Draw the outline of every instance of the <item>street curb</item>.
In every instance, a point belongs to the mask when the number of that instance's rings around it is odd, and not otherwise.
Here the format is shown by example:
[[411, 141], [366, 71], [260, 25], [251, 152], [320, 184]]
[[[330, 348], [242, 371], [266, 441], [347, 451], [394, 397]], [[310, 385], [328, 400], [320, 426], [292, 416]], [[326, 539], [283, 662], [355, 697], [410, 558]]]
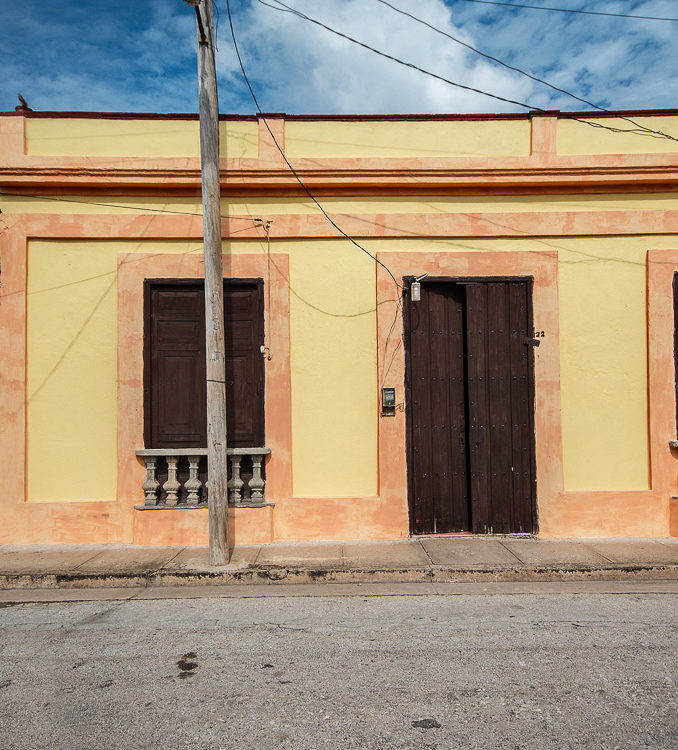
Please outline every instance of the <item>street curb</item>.
[[370, 567], [350, 569], [318, 568], [286, 568], [282, 566], [264, 566], [233, 570], [225, 568], [113, 572], [109, 573], [63, 572], [44, 573], [0, 574], [0, 589], [8, 590], [17, 589], [134, 588], [156, 586], [247, 584], [274, 585], [278, 583], [356, 583], [379, 582], [410, 583], [432, 582], [438, 583], [487, 582], [535, 582], [623, 580], [678, 580], [678, 565], [629, 564], [606, 567], [591, 567], [572, 565], [493, 567], [455, 567], [435, 566], [412, 568], [388, 568]]

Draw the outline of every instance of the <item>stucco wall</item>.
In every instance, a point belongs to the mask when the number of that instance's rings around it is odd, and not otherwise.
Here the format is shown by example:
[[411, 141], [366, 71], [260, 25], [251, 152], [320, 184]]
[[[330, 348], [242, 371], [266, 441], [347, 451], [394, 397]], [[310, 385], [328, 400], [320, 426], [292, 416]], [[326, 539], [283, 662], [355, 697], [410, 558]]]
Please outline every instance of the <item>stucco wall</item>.
[[[200, 157], [199, 124], [196, 120], [79, 119], [75, 117], [48, 119], [29, 119], [26, 124], [26, 153], [31, 155], [68, 156], [170, 157]], [[231, 121], [220, 125], [220, 151], [223, 156], [234, 157], [257, 157], [258, 143], [256, 122], [246, 121]]]
[[[669, 499], [675, 480], [671, 454], [653, 460], [667, 436], [652, 430], [652, 389], [667, 389], [665, 370], [659, 384], [648, 378], [656, 354], [648, 350], [648, 308], [669, 293], [663, 280], [648, 291], [648, 253], [678, 249], [678, 198], [664, 183], [655, 192], [633, 182], [581, 191], [573, 184], [558, 190], [551, 186], [457, 195], [418, 191], [404, 172], [403, 182], [368, 193], [320, 196], [325, 210], [373, 255], [409, 259], [396, 276], [418, 273], [416, 259], [447, 258], [452, 269], [465, 267], [473, 257], [504, 257], [505, 272], [525, 272], [525, 257], [553, 259], [557, 271], [551, 286], [558, 328], [544, 333], [552, 337], [558, 362], [549, 386], [558, 398], [536, 408], [557, 410], [557, 448], [548, 460], [557, 462], [560, 485], [548, 495], [537, 493], [543, 535], [667, 535], [670, 526]], [[25, 341], [24, 369], [6, 380], [25, 412], [25, 482], [5, 478], [5, 496], [17, 515], [19, 506], [53, 506], [55, 517], [69, 504], [97, 502], [112, 509], [106, 538], [112, 541], [205, 541], [198, 521], [158, 520], [167, 533], [159, 534], [130, 510], [142, 495], [120, 496], [120, 421], [131, 417], [120, 408], [120, 326], [129, 324], [119, 285], [121, 264], [168, 258], [176, 276], [199, 274], [200, 198], [181, 191], [158, 196], [108, 190], [104, 196], [77, 186], [41, 197], [0, 197], [11, 252], [25, 257], [25, 269], [14, 278], [3, 257], [3, 293], [21, 296], [24, 305], [2, 299], [0, 313], [8, 342]], [[379, 280], [374, 261], [337, 233], [309, 200], [281, 188], [228, 195], [229, 179], [222, 203], [225, 259], [253, 256], [266, 285], [272, 276], [288, 301], [289, 317], [285, 352], [278, 352], [275, 337], [269, 341], [272, 357], [281, 356], [289, 369], [290, 485], [261, 522], [241, 521], [250, 538], [390, 538], [407, 535], [406, 488], [398, 477], [405, 455], [385, 456], [391, 425], [378, 417], [378, 391], [385, 362], [403, 332], [399, 318], [389, 341], [383, 342], [383, 320], [393, 320], [395, 286]], [[523, 120], [463, 122], [342, 122], [292, 121], [279, 125], [289, 157], [308, 165], [322, 158], [358, 171], [360, 159], [382, 159], [381, 169], [393, 169], [416, 156], [441, 169], [441, 181], [456, 162], [461, 174], [475, 156], [488, 171], [495, 156], [521, 176], [551, 153], [552, 163], [586, 153], [620, 154], [617, 167], [638, 147], [631, 137], [552, 117], [554, 126]], [[94, 157], [184, 157], [195, 167], [197, 122], [27, 118], [18, 162], [42, 155], [86, 168]], [[260, 121], [222, 122], [225, 157], [251, 170], [275, 157]], [[12, 541], [92, 539], [69, 522], [67, 534], [53, 523], [41, 529], [19, 520], [7, 525]], [[641, 138], [648, 154], [670, 154], [674, 143]], [[647, 118], [648, 125], [674, 132], [676, 117]], [[256, 218], [271, 221], [269, 246]], [[286, 257], [284, 273], [264, 259]], [[335, 184], [334, 192], [352, 192], [350, 180]], [[402, 382], [396, 374], [394, 384], [402, 401]], [[21, 191], [39, 196], [39, 185]], [[14, 117], [3, 131], [14, 133]]]

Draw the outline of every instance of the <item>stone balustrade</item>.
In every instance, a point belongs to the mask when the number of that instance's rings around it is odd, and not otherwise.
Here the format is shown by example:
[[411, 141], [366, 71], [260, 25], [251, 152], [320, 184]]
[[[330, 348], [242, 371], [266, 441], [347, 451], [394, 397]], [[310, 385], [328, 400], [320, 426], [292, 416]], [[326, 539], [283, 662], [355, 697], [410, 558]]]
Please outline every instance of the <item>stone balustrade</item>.
[[[145, 496], [144, 508], [184, 508], [206, 507], [208, 496], [207, 469], [207, 449], [186, 448], [138, 449], [135, 454], [145, 460], [146, 476], [142, 486]], [[264, 463], [266, 455], [270, 454], [270, 448], [227, 448], [228, 468], [227, 486], [230, 506], [259, 506], [266, 504], [265, 493], [265, 472]]]

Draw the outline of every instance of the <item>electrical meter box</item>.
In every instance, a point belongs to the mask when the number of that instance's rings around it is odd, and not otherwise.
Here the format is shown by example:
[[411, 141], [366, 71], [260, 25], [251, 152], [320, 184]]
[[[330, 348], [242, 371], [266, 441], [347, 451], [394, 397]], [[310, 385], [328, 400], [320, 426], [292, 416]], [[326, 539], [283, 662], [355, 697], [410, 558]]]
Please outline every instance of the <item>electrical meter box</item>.
[[395, 396], [395, 388], [391, 387], [383, 387], [381, 390], [382, 403], [381, 404], [382, 408], [381, 413], [382, 416], [395, 416], [396, 399]]

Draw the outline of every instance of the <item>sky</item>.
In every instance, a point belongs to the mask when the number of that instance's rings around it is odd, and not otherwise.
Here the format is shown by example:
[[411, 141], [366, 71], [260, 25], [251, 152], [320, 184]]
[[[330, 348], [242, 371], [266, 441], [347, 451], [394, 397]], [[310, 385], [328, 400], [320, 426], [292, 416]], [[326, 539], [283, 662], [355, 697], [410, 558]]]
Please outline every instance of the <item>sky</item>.
[[[194, 11], [182, 0], [3, 0], [0, 4], [0, 112], [13, 110], [20, 92], [33, 110], [135, 112], [197, 112], [197, 89]], [[551, 12], [457, 0], [388, 0], [394, 6], [508, 64], [528, 72], [605, 109], [649, 109], [678, 107], [678, 56], [672, 43], [678, 33], [678, 23]], [[448, 113], [525, 111], [526, 107], [498, 100], [442, 82], [377, 55], [292, 14], [271, 8], [259, 0], [231, 0], [233, 23], [244, 64], [263, 112], [334, 114], [359, 113]], [[283, 0], [288, 5], [372, 47], [455, 82], [523, 103], [534, 109], [587, 110], [590, 106], [486, 59], [437, 32], [397, 12], [378, 0]], [[215, 0], [217, 20], [217, 65], [220, 112], [250, 114], [257, 111], [238, 66], [228, 23], [226, 0]], [[643, 15], [678, 17], [677, 0], [507, 0], [552, 7]]]

